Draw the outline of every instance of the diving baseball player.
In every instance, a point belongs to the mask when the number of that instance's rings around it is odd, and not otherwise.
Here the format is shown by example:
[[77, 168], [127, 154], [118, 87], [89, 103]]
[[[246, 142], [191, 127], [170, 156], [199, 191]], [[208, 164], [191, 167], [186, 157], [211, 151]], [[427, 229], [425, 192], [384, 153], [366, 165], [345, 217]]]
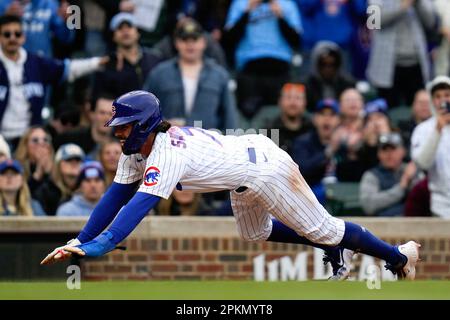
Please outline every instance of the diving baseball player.
[[[114, 135], [120, 140], [123, 150], [113, 184], [104, 195], [77, 238], [51, 252], [40, 264], [48, 264], [68, 258], [73, 254], [94, 257], [103, 255], [115, 249], [117, 244], [126, 238], [161, 198], [167, 199], [174, 189], [207, 192], [230, 189], [232, 207], [240, 236], [247, 241], [271, 241], [307, 244], [324, 249], [326, 253], [324, 261], [332, 264], [335, 280], [348, 278], [348, 263], [355, 251], [386, 260], [386, 267], [401, 278], [415, 279], [415, 264], [419, 257], [418, 249], [420, 245], [412, 241], [400, 246], [393, 246], [378, 239], [363, 227], [331, 216], [317, 200], [300, 173], [298, 167], [291, 157], [268, 138], [262, 135], [224, 136], [215, 132], [193, 127], [173, 127], [162, 118], [158, 99], [151, 93], [144, 91], [132, 91], [113, 101], [113, 117], [104, 125], [114, 127]], [[107, 231], [103, 230], [112, 222]]]

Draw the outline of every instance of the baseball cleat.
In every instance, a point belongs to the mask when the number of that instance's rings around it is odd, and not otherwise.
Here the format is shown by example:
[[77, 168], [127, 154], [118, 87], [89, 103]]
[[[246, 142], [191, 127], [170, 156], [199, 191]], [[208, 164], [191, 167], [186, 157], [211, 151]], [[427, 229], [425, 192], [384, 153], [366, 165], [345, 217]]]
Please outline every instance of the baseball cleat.
[[415, 266], [419, 260], [419, 249], [421, 245], [413, 241], [410, 241], [405, 244], [401, 245], [400, 244], [397, 248], [400, 253], [406, 258], [406, 263], [401, 267], [396, 269], [387, 263], [386, 268], [391, 271], [398, 276], [398, 279], [402, 279], [413, 280], [415, 279], [416, 270]]
[[354, 255], [354, 251], [346, 249], [342, 247], [338, 247], [331, 250], [326, 251], [323, 259], [325, 266], [328, 262], [332, 264], [331, 265], [333, 270], [333, 275], [327, 280], [334, 281], [341, 281], [345, 280], [349, 277], [350, 273], [351, 266], [351, 262]]

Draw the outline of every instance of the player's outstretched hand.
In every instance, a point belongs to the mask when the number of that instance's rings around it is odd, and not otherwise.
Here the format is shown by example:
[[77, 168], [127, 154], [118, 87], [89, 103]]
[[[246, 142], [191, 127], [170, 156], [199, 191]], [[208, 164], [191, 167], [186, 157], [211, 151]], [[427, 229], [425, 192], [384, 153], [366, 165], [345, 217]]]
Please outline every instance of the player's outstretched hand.
[[61, 246], [56, 248], [43, 259], [40, 264], [43, 265], [48, 265], [69, 259], [72, 255], [74, 253], [83, 256], [84, 254], [83, 250], [77, 247], [75, 247], [81, 243], [76, 239], [72, 239], [74, 240], [69, 241], [67, 245]]

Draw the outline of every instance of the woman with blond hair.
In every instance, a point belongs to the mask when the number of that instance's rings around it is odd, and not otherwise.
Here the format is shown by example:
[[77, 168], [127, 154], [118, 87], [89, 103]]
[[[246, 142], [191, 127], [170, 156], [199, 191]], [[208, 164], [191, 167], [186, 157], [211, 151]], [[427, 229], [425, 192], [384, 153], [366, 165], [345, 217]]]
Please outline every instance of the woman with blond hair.
[[104, 168], [105, 172], [106, 184], [107, 189], [112, 183], [115, 176], [122, 149], [121, 145], [119, 141], [114, 139], [111, 139], [101, 145], [98, 155], [98, 160]]
[[20, 162], [24, 170], [24, 175], [33, 196], [36, 189], [47, 180], [49, 179], [54, 163], [54, 151], [51, 142], [51, 137], [42, 126], [33, 126], [27, 130], [20, 140], [14, 157]]
[[36, 216], [43, 216], [45, 213], [39, 203], [31, 198], [30, 192], [26, 182], [24, 180], [23, 169], [18, 161], [10, 159], [0, 163], [0, 216], [25, 216], [29, 217]]
[[34, 190], [33, 197], [41, 203], [45, 211], [49, 215], [55, 215], [58, 207], [63, 203], [70, 200], [77, 188], [76, 182], [79, 174], [80, 174], [82, 162], [84, 161], [85, 155], [81, 147], [73, 143], [69, 143], [60, 146], [56, 153], [54, 165], [50, 176]]

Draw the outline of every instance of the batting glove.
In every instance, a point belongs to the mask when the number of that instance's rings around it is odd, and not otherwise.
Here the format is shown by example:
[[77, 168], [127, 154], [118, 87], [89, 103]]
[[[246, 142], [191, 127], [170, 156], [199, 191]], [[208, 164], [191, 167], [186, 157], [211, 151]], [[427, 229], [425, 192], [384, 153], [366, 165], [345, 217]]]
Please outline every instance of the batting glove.
[[110, 231], [106, 231], [101, 234], [92, 240], [83, 244], [81, 244], [75, 247], [83, 252], [79, 252], [71, 251], [78, 254], [82, 256], [95, 257], [101, 256], [115, 249], [116, 248], [116, 244], [112, 242], [113, 235]]

